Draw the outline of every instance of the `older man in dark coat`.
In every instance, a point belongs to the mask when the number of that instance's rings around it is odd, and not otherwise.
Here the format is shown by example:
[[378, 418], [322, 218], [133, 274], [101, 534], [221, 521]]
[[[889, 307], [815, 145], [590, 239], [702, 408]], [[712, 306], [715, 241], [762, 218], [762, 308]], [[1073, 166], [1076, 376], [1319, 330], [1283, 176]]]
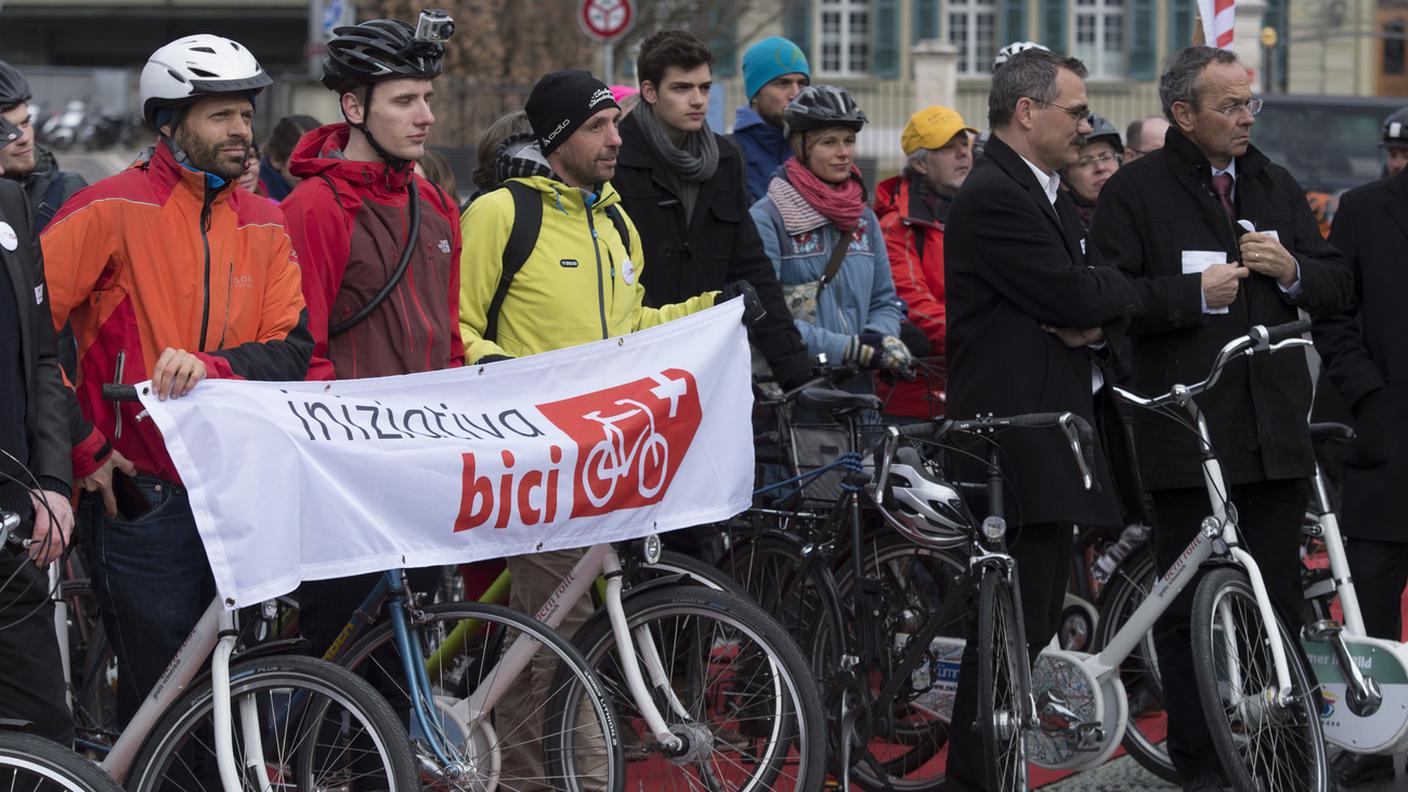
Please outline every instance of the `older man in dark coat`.
[[[1034, 49], [1015, 55], [995, 77], [989, 100], [989, 123], [994, 135], [955, 199], [944, 240], [945, 274], [948, 298], [949, 416], [956, 418], [1069, 410], [1095, 423], [1120, 424], [1096, 420], [1113, 414], [1097, 408], [1095, 395], [1114, 378], [1108, 366], [1114, 339], [1108, 337], [1136, 307], [1137, 298], [1127, 279], [1114, 268], [1100, 266], [1069, 197], [1059, 189], [1061, 169], [1074, 163], [1090, 125], [1081, 61]], [[1024, 431], [1001, 436], [1015, 497], [1007, 512], [1013, 557], [1017, 559], [1028, 644], [1032, 657], [1054, 635], [1066, 587], [1074, 524], [1122, 526], [1121, 506], [1103, 454], [1098, 457], [1096, 490], [1086, 491], [1062, 436], [1056, 431]], [[968, 727], [976, 716], [976, 642], [970, 640], [963, 659], [946, 775], [949, 790], [983, 789], [985, 770], [977, 733]]]
[[[1343, 313], [1316, 318], [1312, 333], [1330, 384], [1343, 396], [1356, 421], [1357, 435], [1344, 456], [1343, 485], [1340, 512], [1348, 559], [1369, 636], [1396, 641], [1402, 636], [1400, 599], [1408, 582], [1408, 525], [1399, 509], [1397, 488], [1408, 482], [1408, 427], [1397, 413], [1408, 401], [1408, 345], [1403, 344], [1403, 318], [1408, 315], [1408, 270], [1403, 256], [1408, 247], [1408, 172], [1408, 168], [1387, 179], [1352, 190], [1341, 198], [1329, 241], [1345, 255], [1354, 277], [1355, 304]], [[1393, 777], [1391, 756], [1360, 756], [1347, 752], [1334, 762], [1336, 779], [1345, 787], [1377, 777]]]
[[[1163, 148], [1119, 170], [1104, 187], [1091, 227], [1091, 239], [1106, 259], [1132, 276], [1143, 306], [1130, 325], [1135, 390], [1148, 394], [1164, 393], [1174, 384], [1202, 381], [1220, 347], [1259, 324], [1273, 325], [1296, 320], [1300, 307], [1316, 315], [1341, 310], [1348, 296], [1350, 276], [1344, 258], [1320, 236], [1301, 189], [1289, 174], [1248, 143], [1260, 100], [1252, 97], [1247, 70], [1230, 51], [1192, 46], [1171, 56], [1159, 84], [1163, 108], [1172, 125]], [[1312, 387], [1304, 354], [1282, 352], [1231, 363], [1216, 388], [1200, 398], [1244, 538], [1283, 617], [1296, 619], [1300, 608], [1298, 540], [1314, 465], [1307, 424]], [[1155, 520], [1154, 547], [1160, 569], [1173, 565], [1211, 509], [1200, 466], [1200, 440], [1181, 422], [1141, 410], [1134, 419], [1143, 482], [1151, 492]], [[1222, 774], [1195, 691], [1189, 632], [1192, 586], [1188, 587], [1158, 622], [1155, 635], [1168, 715], [1170, 756], [1187, 790], [1219, 789]]]

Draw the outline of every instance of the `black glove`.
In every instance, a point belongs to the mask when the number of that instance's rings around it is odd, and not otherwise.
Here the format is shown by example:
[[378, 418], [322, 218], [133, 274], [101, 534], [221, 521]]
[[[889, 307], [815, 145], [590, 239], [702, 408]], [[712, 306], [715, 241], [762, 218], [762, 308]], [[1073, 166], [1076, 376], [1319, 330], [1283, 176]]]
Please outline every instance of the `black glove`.
[[751, 327], [766, 316], [766, 312], [752, 284], [743, 280], [728, 283], [720, 292], [716, 300], [716, 305], [740, 296], [744, 299], [744, 309], [742, 319], [743, 324]]
[[1349, 446], [1344, 462], [1349, 465], [1363, 468], [1374, 467], [1386, 463], [1389, 456], [1392, 419], [1388, 385], [1367, 393], [1353, 405], [1356, 436]]
[[511, 356], [495, 354], [491, 354], [482, 357], [475, 361], [474, 365], [486, 364], [515, 359]]

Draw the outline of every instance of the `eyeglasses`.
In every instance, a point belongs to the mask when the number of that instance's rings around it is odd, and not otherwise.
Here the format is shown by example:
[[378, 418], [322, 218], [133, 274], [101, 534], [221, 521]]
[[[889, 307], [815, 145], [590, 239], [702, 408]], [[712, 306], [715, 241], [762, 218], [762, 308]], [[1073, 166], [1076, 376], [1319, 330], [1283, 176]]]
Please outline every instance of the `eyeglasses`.
[[1220, 113], [1226, 117], [1231, 118], [1237, 117], [1244, 111], [1253, 116], [1258, 115], [1263, 105], [1263, 99], [1259, 97], [1255, 97], [1243, 102], [1234, 103], [1223, 107], [1211, 108], [1216, 112]]
[[1059, 109], [1066, 113], [1070, 118], [1078, 123], [1089, 119], [1092, 114], [1088, 107], [1077, 107], [1073, 108], [1064, 106], [1051, 102], [1032, 98], [1032, 101]]
[[1095, 156], [1082, 157], [1076, 161], [1075, 167], [1085, 168], [1097, 163], [1103, 164], [1113, 162], [1118, 164], [1122, 164], [1122, 158], [1119, 154], [1111, 152], [1105, 152]]

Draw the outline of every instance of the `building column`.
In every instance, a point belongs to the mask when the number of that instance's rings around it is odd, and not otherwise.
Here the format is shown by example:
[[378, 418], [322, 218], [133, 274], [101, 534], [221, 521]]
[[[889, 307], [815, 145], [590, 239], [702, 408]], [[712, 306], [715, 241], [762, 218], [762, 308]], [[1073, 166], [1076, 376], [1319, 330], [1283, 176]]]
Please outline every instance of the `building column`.
[[914, 107], [920, 108], [935, 104], [954, 108], [957, 100], [957, 70], [959, 51], [956, 46], [935, 38], [918, 41], [911, 49], [911, 61], [913, 65], [915, 93]]

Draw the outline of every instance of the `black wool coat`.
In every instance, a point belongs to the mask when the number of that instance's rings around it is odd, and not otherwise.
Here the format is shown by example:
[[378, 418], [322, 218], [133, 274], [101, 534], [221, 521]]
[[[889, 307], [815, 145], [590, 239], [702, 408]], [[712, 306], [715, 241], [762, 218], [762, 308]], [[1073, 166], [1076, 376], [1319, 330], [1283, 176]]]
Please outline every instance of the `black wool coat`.
[[[1200, 273], [1184, 271], [1185, 251], [1222, 252], [1227, 262], [1239, 262], [1238, 238], [1245, 232], [1230, 219], [1211, 189], [1211, 164], [1192, 141], [1175, 128], [1169, 130], [1165, 147], [1122, 168], [1103, 186], [1090, 229], [1091, 240], [1106, 260], [1131, 276], [1143, 307], [1130, 324], [1133, 389], [1148, 396], [1168, 392], [1175, 383], [1190, 384], [1204, 380], [1219, 349], [1257, 324], [1270, 326], [1297, 320], [1300, 307], [1315, 316], [1343, 310], [1351, 294], [1350, 273], [1344, 257], [1321, 236], [1302, 189], [1290, 174], [1253, 147], [1236, 159], [1234, 204], [1237, 218], [1251, 221], [1258, 231], [1274, 231], [1300, 266], [1300, 293], [1294, 298], [1282, 291], [1275, 279], [1255, 273], [1240, 281], [1239, 293], [1226, 314], [1204, 314]], [[1231, 485], [1313, 476], [1314, 464], [1307, 424], [1312, 392], [1306, 357], [1299, 349], [1230, 362], [1217, 386], [1199, 398], [1225, 478]], [[1182, 424], [1148, 411], [1133, 410], [1141, 475], [1149, 490], [1203, 487], [1198, 438]]]
[[[1393, 177], [1355, 189], [1342, 196], [1329, 240], [1345, 255], [1354, 279], [1354, 304], [1345, 312], [1316, 318], [1312, 332], [1328, 378], [1355, 412], [1357, 437], [1345, 453], [1341, 510], [1343, 531], [1347, 536], [1384, 541], [1408, 542], [1408, 529], [1396, 505], [1397, 488], [1408, 483], [1408, 425], [1403, 422], [1403, 408], [1408, 405], [1408, 349], [1403, 322], [1408, 310], [1408, 169]], [[1364, 411], [1373, 400], [1383, 400], [1383, 409]]]
[[[958, 192], [945, 229], [944, 248], [948, 330], [948, 417], [956, 418], [1069, 410], [1102, 428], [1105, 450], [1097, 449], [1097, 489], [1085, 492], [1065, 438], [1059, 430], [1028, 429], [1005, 432], [999, 439], [1017, 498], [1009, 498], [1007, 519], [1011, 525], [1059, 522], [1101, 526], [1124, 525], [1124, 512], [1138, 512], [1139, 492], [1130, 480], [1115, 482], [1110, 469], [1129, 471], [1122, 427], [1103, 389], [1098, 398], [1092, 394], [1093, 370], [1099, 369], [1107, 385], [1115, 382], [1111, 365], [1121, 327], [1138, 302], [1128, 279], [1114, 268], [1103, 266], [1086, 236], [1070, 198], [1062, 192], [1053, 206], [1024, 159], [995, 135]], [[1107, 336], [1101, 349], [1073, 349], [1040, 328], [1043, 323], [1059, 327], [1105, 327]], [[981, 470], [965, 464], [963, 479], [981, 478]]]
[[784, 299], [771, 261], [767, 256], [748, 210], [742, 158], [732, 142], [716, 133], [720, 160], [712, 178], [700, 185], [692, 217], [686, 218], [683, 205], [665, 175], [668, 165], [655, 154], [633, 113], [620, 126], [622, 141], [617, 170], [610, 182], [621, 196], [623, 209], [633, 221], [642, 239], [644, 267], [641, 278], [648, 306], [675, 304], [705, 291], [717, 290], [734, 281], [748, 281], [756, 290], [768, 316], [748, 329], [750, 341], [768, 362], [778, 380], [788, 386], [807, 380], [812, 368], [804, 345]]

